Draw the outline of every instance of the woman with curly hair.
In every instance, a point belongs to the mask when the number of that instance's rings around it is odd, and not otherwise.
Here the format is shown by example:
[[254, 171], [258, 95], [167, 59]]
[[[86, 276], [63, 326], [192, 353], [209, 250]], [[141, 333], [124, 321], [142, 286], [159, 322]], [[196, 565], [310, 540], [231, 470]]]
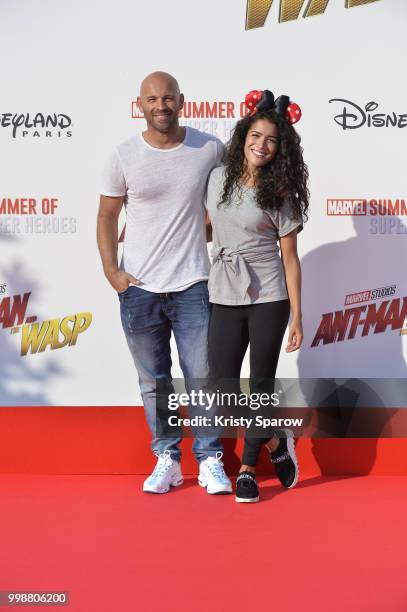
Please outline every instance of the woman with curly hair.
[[[225, 153], [225, 166], [213, 169], [208, 182], [206, 204], [213, 230], [212, 266], [209, 278], [210, 300], [213, 304], [209, 334], [209, 358], [211, 379], [225, 390], [239, 387], [240, 372], [246, 350], [250, 344], [250, 393], [273, 393], [276, 370], [283, 337], [291, 314], [286, 352], [293, 352], [301, 346], [303, 335], [301, 316], [301, 272], [297, 249], [297, 236], [307, 218], [309, 192], [307, 187], [308, 171], [303, 159], [299, 136], [292, 125], [302, 116], [299, 107], [286, 96], [281, 96], [275, 101], [272, 92], [251, 91], [246, 97], [246, 104], [251, 112], [237, 123]], [[236, 502], [255, 502], [260, 499], [254, 471], [262, 445], [266, 445], [280, 482], [287, 488], [293, 487], [299, 478], [292, 431], [284, 429], [259, 431], [254, 428], [246, 430], [242, 463], [236, 486]], [[268, 415], [264, 408], [249, 416]]]

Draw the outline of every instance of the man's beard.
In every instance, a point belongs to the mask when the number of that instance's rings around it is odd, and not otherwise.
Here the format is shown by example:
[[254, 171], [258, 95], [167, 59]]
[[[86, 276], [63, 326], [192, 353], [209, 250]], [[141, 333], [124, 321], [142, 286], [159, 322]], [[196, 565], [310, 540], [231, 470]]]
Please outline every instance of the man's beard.
[[170, 128], [172, 128], [177, 125], [178, 121], [178, 116], [174, 113], [170, 113], [172, 114], [165, 114], [166, 117], [168, 117], [168, 123], [162, 124], [161, 124], [157, 121], [156, 120], [156, 116], [152, 116], [152, 120], [151, 122], [154, 128], [158, 131], [162, 133], [166, 133], [172, 129]]

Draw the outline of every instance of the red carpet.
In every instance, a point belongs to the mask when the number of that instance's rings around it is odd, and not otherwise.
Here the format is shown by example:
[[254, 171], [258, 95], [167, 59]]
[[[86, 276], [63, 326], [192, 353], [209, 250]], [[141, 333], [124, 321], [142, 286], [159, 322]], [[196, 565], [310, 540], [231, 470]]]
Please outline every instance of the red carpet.
[[0, 477], [2, 497], [0, 590], [62, 590], [70, 592], [70, 604], [67, 608], [53, 606], [45, 608], [18, 606], [19, 610], [68, 610], [72, 612], [184, 612], [218, 612], [226, 610], [258, 610], [332, 612], [404, 612], [407, 608], [406, 520], [407, 478], [402, 476], [332, 477], [304, 477], [294, 490], [284, 491], [274, 479], [261, 482], [261, 504], [235, 504], [233, 496], [210, 496], [196, 484], [196, 478], [189, 478], [182, 487], [162, 496], [144, 494], [140, 491], [143, 478], [139, 476], [67, 475], [4, 475]]
[[[149, 450], [151, 436], [146, 424], [142, 408], [116, 407], [0, 407], [0, 473], [33, 474], [149, 474], [153, 468], [156, 459]], [[379, 438], [362, 439], [306, 438], [299, 439], [296, 448], [303, 476], [323, 475], [327, 476], [348, 475], [384, 475], [407, 476], [407, 447], [406, 438]], [[225, 440], [225, 465], [232, 475], [239, 470], [243, 439], [236, 441], [232, 439]], [[191, 451], [191, 437], [182, 443], [184, 474], [196, 474], [197, 465]], [[270, 463], [264, 451], [257, 469], [259, 473], [269, 475]], [[393, 418], [405, 412], [402, 408]]]

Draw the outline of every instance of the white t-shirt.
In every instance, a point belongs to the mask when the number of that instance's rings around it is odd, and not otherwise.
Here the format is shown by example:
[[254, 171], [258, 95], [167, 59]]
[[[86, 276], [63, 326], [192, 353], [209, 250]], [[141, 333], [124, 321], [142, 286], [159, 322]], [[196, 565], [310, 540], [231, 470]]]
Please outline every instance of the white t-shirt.
[[179, 146], [169, 149], [161, 149], [153, 147], [147, 143], [141, 133], [119, 145], [110, 157], [103, 171], [101, 194], [114, 197], [125, 196], [126, 216], [126, 227], [123, 256], [121, 267], [140, 281], [140, 288], [157, 293], [184, 290], [195, 283], [207, 279], [210, 265], [206, 245], [205, 222], [205, 210], [202, 202], [209, 173], [215, 167], [220, 165], [224, 145], [215, 137], [186, 126], [185, 139]]

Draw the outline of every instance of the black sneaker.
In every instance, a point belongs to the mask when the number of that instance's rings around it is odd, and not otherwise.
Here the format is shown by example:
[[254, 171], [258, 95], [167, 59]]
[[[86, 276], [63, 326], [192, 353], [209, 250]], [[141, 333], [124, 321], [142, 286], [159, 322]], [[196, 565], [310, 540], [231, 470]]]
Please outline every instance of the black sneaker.
[[287, 488], [293, 488], [298, 480], [299, 470], [297, 458], [295, 452], [293, 431], [286, 429], [280, 429], [276, 431], [276, 436], [280, 439], [280, 443], [277, 449], [273, 452], [269, 452], [271, 461], [274, 465], [276, 474], [282, 485]]
[[239, 473], [236, 482], [236, 493], [235, 502], [242, 502], [251, 503], [259, 501], [259, 492], [254, 473], [247, 471]]

